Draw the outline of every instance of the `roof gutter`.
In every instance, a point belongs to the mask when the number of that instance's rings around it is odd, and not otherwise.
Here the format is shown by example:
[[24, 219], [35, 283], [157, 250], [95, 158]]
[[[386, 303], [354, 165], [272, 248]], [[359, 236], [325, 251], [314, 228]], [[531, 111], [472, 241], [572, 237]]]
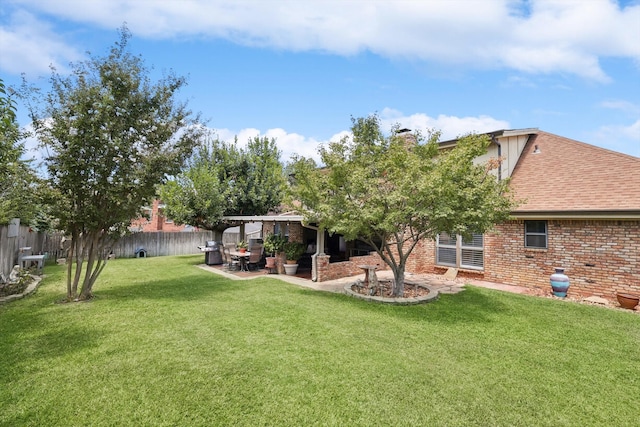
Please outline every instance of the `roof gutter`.
[[640, 210], [610, 211], [590, 211], [587, 210], [583, 211], [516, 211], [511, 213], [512, 218], [518, 220], [546, 220], [550, 219], [567, 220], [575, 219], [584, 220], [640, 220]]
[[222, 221], [235, 222], [302, 222], [304, 219], [304, 217], [300, 215], [257, 215], [249, 216], [235, 215], [233, 216], [226, 216], [222, 217]]

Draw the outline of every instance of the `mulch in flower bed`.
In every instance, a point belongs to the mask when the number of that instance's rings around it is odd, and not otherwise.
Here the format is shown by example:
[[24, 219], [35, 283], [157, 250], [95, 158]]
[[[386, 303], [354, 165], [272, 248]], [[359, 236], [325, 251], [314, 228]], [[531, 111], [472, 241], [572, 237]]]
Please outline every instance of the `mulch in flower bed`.
[[[351, 288], [353, 292], [363, 295], [391, 298], [395, 297], [392, 294], [393, 280], [389, 280], [379, 279], [377, 287], [367, 287], [361, 282], [354, 284]], [[428, 295], [431, 291], [426, 288], [405, 282], [403, 298], [414, 298]]]

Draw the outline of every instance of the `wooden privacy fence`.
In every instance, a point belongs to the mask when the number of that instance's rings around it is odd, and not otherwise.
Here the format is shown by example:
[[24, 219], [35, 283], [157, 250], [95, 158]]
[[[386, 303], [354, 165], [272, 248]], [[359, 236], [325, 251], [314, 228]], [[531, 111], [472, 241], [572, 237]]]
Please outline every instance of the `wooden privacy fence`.
[[12, 226], [2, 225], [0, 228], [0, 272], [5, 276], [9, 275], [13, 266], [17, 264], [19, 248], [24, 247], [31, 247], [31, 254], [42, 254], [46, 236], [44, 233], [36, 232], [27, 226], [19, 225]]
[[144, 249], [146, 256], [186, 255], [200, 253], [198, 246], [204, 246], [208, 240], [221, 241], [221, 233], [217, 233], [212, 231], [199, 231], [197, 232], [153, 232], [137, 233], [125, 236], [116, 243], [113, 248], [113, 253], [117, 259], [119, 257], [128, 258], [135, 257], [137, 249]]
[[[205, 231], [198, 232], [161, 232], [135, 233], [124, 237], [116, 242], [112, 250], [115, 257], [130, 258], [135, 257], [137, 249], [144, 249], [146, 256], [187, 255], [201, 253], [197, 246], [204, 246], [208, 240], [222, 241], [221, 232]], [[46, 233], [33, 231], [27, 226], [18, 226], [11, 228], [7, 226], [0, 226], [0, 271], [4, 276], [8, 276], [12, 268], [17, 262], [19, 248], [31, 246], [33, 254], [46, 254], [45, 260], [63, 258], [64, 254], [61, 246], [63, 235], [59, 233]]]

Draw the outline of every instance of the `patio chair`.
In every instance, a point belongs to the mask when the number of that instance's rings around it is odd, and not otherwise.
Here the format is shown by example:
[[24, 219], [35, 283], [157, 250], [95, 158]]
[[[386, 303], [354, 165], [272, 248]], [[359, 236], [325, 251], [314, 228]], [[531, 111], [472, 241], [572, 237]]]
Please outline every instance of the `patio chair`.
[[261, 260], [262, 256], [262, 252], [263, 246], [261, 245], [254, 245], [249, 249], [250, 255], [247, 264], [248, 269], [251, 270], [253, 265], [254, 268], [255, 266], [255, 270], [259, 270], [259, 264]]
[[225, 267], [228, 271], [232, 270], [236, 270], [239, 268], [240, 262], [238, 259], [231, 256], [229, 248], [225, 246], [222, 251], [223, 261]]

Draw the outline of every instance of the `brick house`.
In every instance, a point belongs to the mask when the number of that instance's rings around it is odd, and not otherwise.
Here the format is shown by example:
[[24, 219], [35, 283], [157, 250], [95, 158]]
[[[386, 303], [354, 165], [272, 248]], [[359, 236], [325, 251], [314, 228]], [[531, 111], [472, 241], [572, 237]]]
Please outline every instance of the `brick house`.
[[197, 230], [193, 227], [185, 225], [178, 225], [164, 216], [163, 211], [165, 206], [161, 200], [155, 199], [150, 207], [148, 206], [143, 207], [144, 216], [133, 220], [129, 228], [131, 231], [142, 232], [156, 232], [160, 231], [165, 232], [175, 232], [192, 231]]
[[[462, 274], [502, 283], [549, 290], [549, 277], [556, 267], [563, 267], [571, 282], [569, 296], [599, 296], [613, 300], [617, 291], [640, 294], [640, 159], [534, 129], [491, 132], [492, 142], [487, 157], [502, 158], [499, 178], [511, 178], [510, 186], [518, 200], [524, 200], [512, 214], [513, 220], [497, 225], [494, 232], [476, 236], [466, 243], [456, 236], [440, 235], [436, 241], [426, 242], [413, 252], [406, 271], [423, 272], [436, 272], [448, 267], [458, 267]], [[443, 146], [454, 145], [456, 141], [448, 141]]]
[[[476, 160], [500, 159], [500, 167], [495, 172], [499, 179], [511, 178], [510, 185], [517, 199], [523, 201], [512, 214], [512, 220], [497, 225], [493, 232], [475, 235], [468, 242], [457, 236], [439, 235], [435, 241], [424, 241], [412, 252], [405, 271], [416, 273], [442, 272], [451, 267], [458, 268], [459, 274], [484, 280], [550, 290], [549, 277], [556, 267], [563, 267], [571, 282], [569, 296], [599, 296], [613, 300], [617, 291], [640, 294], [640, 159], [534, 129], [496, 131], [489, 134], [492, 141], [487, 154]], [[338, 235], [331, 235], [303, 221], [301, 216], [288, 214], [284, 216], [262, 216], [249, 219], [263, 222], [263, 233], [286, 230], [289, 239], [313, 246], [315, 252], [310, 257], [313, 280], [324, 281], [362, 273], [359, 265], [372, 264], [387, 268], [377, 255], [357, 242], [346, 242]], [[456, 140], [440, 143], [442, 149], [454, 147]]]

